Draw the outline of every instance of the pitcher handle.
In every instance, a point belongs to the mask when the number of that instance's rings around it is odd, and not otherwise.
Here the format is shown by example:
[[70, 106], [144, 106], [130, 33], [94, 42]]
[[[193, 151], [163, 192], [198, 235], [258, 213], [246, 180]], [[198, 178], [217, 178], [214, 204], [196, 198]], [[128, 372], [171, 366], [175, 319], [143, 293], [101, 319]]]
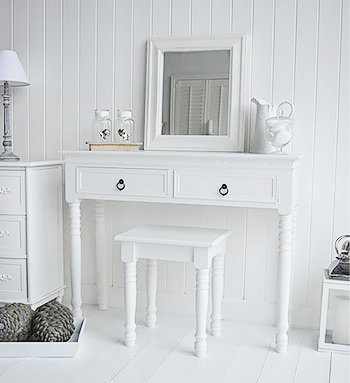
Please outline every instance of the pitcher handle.
[[294, 114], [294, 105], [291, 103], [287, 101], [282, 101], [278, 106], [277, 112], [277, 116], [279, 117], [283, 116], [283, 108], [282, 110], [281, 106], [287, 104], [289, 105], [291, 110], [289, 116], [288, 114], [287, 118], [292, 118]]

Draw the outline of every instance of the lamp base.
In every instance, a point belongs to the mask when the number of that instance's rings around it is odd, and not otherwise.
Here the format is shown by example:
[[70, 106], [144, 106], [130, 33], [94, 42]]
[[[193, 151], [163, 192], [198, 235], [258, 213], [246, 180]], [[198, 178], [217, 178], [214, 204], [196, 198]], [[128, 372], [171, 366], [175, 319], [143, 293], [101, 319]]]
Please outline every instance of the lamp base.
[[0, 161], [18, 161], [21, 159], [11, 151], [5, 151], [0, 154]]

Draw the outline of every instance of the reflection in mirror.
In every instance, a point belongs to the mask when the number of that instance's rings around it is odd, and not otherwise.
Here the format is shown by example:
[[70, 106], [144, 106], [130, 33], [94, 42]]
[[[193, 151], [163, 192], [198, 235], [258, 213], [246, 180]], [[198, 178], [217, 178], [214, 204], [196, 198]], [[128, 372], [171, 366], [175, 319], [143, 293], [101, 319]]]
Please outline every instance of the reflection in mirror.
[[228, 122], [230, 50], [217, 50], [215, 51], [179, 52], [165, 52], [164, 57], [163, 84], [162, 127], [162, 135], [228, 135]]

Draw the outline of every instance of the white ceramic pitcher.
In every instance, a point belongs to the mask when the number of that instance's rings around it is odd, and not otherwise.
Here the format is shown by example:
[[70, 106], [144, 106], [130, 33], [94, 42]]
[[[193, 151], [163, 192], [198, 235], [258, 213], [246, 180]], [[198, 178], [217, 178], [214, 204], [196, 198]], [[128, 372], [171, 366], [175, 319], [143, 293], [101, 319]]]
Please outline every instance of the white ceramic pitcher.
[[269, 153], [274, 151], [274, 148], [266, 138], [265, 127], [265, 120], [271, 117], [277, 116], [278, 105], [269, 104], [268, 102], [263, 100], [259, 100], [255, 98], [252, 98], [251, 101], [257, 105], [256, 121], [255, 132], [253, 141], [250, 152], [255, 153]]

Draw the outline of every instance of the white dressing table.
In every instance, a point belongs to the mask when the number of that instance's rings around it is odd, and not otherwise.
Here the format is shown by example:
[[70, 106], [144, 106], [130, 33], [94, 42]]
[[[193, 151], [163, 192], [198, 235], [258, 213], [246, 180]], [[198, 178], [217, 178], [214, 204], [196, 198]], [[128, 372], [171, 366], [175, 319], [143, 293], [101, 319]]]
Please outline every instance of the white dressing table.
[[[95, 211], [96, 215], [96, 235], [104, 233], [104, 200], [156, 202], [160, 203], [193, 204], [234, 207], [247, 207], [277, 209], [280, 217], [279, 230], [279, 244], [278, 287], [276, 351], [286, 352], [288, 341], [288, 314], [290, 290], [293, 225], [297, 203], [300, 157], [287, 155], [265, 155], [241, 153], [207, 152], [134, 151], [126, 152], [112, 152], [64, 151], [66, 199], [69, 206], [70, 222], [72, 290], [72, 306], [74, 315], [78, 317], [82, 315], [81, 306], [81, 270], [80, 199], [96, 199]], [[96, 262], [98, 301], [100, 309], [107, 309], [107, 294], [104, 249], [105, 244], [101, 241], [96, 241]]]

